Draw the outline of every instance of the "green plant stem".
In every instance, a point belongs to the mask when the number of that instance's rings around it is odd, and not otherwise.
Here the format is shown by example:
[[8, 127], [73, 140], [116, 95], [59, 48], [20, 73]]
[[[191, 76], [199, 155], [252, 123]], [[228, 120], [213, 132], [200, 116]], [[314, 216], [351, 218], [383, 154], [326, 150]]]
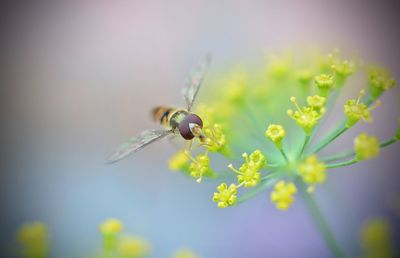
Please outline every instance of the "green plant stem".
[[280, 148], [279, 150], [282, 155], [284, 158], [287, 164], [288, 162], [289, 164], [289, 160], [286, 154], [283, 149], [284, 148]]
[[254, 197], [269, 187], [275, 184], [277, 180], [272, 178], [278, 173], [273, 173], [275, 174], [271, 174], [263, 178], [263, 182], [262, 180], [259, 185], [258, 185], [254, 188], [248, 191], [242, 195], [238, 198], [236, 203], [239, 204], [240, 204]]
[[337, 258], [342, 258], [346, 256], [338, 244], [328, 224], [320, 210], [313, 196], [307, 192], [305, 184], [299, 181], [300, 191], [308, 209], [312, 217], [324, 239], [333, 256]]
[[298, 157], [301, 158], [304, 152], [304, 151], [306, 148], [310, 140], [310, 135], [306, 135], [306, 136], [301, 149], [299, 154]]
[[341, 135], [348, 130], [348, 127], [343, 123], [334, 131], [319, 142], [315, 147], [311, 149], [310, 153], [317, 153], [327, 146], [329, 144], [332, 142]]
[[[322, 159], [322, 161], [327, 162], [329, 162], [336, 161], [353, 157], [355, 154], [354, 150], [350, 150], [348, 151], [347, 151], [330, 156]], [[380, 143], [380, 148], [383, 148], [388, 146], [398, 141], [394, 138], [392, 138], [390, 139]]]
[[327, 164], [326, 167], [329, 168], [334, 168], [346, 166], [354, 164], [358, 162], [359, 161], [355, 158], [353, 158], [353, 159], [345, 161], [332, 164]]

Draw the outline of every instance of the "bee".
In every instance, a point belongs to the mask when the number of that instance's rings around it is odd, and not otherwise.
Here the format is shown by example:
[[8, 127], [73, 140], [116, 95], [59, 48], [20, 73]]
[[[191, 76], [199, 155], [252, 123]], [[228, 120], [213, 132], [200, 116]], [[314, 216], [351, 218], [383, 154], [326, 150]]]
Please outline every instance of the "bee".
[[186, 103], [186, 109], [182, 108], [176, 108], [160, 106], [153, 109], [152, 112], [153, 119], [165, 127], [165, 129], [158, 130], [154, 129], [144, 131], [140, 134], [131, 138], [120, 146], [114, 154], [108, 159], [107, 163], [114, 163], [136, 152], [150, 144], [159, 140], [169, 135], [180, 135], [184, 140], [191, 141], [195, 138], [197, 138], [204, 143], [205, 137], [202, 130], [203, 126], [203, 121], [199, 116], [191, 112], [192, 107], [204, 78], [210, 65], [211, 57], [207, 55], [200, 60], [197, 64], [190, 72], [186, 80], [182, 93]]

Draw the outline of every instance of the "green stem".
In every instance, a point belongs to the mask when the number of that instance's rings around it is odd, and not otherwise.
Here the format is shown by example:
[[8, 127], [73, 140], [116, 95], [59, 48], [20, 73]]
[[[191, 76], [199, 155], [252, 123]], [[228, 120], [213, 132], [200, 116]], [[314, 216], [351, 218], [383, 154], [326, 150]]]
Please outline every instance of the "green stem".
[[[337, 161], [340, 160], [353, 157], [355, 154], [354, 150], [348, 151], [347, 151], [330, 156], [322, 159], [322, 161], [327, 162]], [[394, 137], [390, 139], [380, 143], [380, 148], [383, 148], [388, 146], [396, 142], [397, 141]]]
[[318, 206], [313, 196], [308, 193], [304, 184], [304, 183], [300, 182], [300, 191], [308, 209], [312, 216], [314, 221], [315, 222], [327, 245], [334, 257], [338, 258], [341, 257], [346, 257], [346, 256], [338, 244], [328, 224]]
[[304, 152], [304, 151], [306, 148], [310, 140], [310, 135], [306, 135], [305, 139], [299, 154], [298, 157], [301, 158]]
[[355, 158], [352, 159], [347, 161], [345, 161], [332, 164], [327, 164], [326, 167], [329, 168], [335, 168], [339, 167], [348, 166], [356, 163], [359, 161]]
[[276, 183], [277, 180], [272, 178], [278, 173], [274, 173], [264, 177], [262, 182], [254, 188], [248, 191], [242, 195], [238, 198], [236, 203], [239, 204], [240, 204], [248, 200], [249, 199], [254, 197], [269, 187]]
[[395, 138], [391, 138], [393, 139], [390, 139], [386, 141], [381, 143], [380, 146], [382, 148], [383, 148], [392, 144], [396, 142], [397, 140]]
[[320, 151], [337, 138], [342, 134], [348, 130], [348, 128], [345, 124], [341, 124], [337, 129], [320, 141], [310, 152], [311, 153], [316, 153]]
[[284, 158], [287, 164], [288, 162], [289, 164], [289, 160], [286, 154], [282, 148], [279, 149], [279, 150], [282, 155]]

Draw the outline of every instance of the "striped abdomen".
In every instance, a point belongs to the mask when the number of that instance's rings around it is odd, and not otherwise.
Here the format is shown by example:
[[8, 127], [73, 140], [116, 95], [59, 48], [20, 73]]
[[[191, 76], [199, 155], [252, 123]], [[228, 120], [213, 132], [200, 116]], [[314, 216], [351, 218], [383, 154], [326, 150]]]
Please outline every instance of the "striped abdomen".
[[153, 114], [153, 118], [155, 121], [160, 123], [165, 126], [171, 127], [172, 129], [176, 129], [179, 125], [181, 121], [183, 121], [186, 116], [188, 113], [187, 111], [180, 109], [179, 109], [160, 106], [155, 108], [154, 107], [152, 114]]

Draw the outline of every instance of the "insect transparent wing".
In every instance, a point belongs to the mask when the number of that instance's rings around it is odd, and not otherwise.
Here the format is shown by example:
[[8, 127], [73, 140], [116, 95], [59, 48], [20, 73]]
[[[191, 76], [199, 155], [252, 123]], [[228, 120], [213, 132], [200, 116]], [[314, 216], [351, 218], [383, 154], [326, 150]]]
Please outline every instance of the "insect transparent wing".
[[190, 71], [189, 75], [186, 80], [185, 84], [185, 88], [181, 91], [187, 104], [187, 108], [189, 112], [190, 111], [192, 107], [193, 103], [195, 99], [208, 68], [211, 61], [211, 55], [207, 55], [201, 59], [194, 68]]
[[121, 145], [113, 155], [111, 155], [107, 162], [109, 164], [114, 163], [124, 158], [130, 154], [135, 152], [141, 149], [149, 144], [161, 139], [166, 136], [172, 133], [172, 131], [170, 130], [147, 130], [142, 132], [139, 136], [136, 136], [131, 138], [126, 142]]

